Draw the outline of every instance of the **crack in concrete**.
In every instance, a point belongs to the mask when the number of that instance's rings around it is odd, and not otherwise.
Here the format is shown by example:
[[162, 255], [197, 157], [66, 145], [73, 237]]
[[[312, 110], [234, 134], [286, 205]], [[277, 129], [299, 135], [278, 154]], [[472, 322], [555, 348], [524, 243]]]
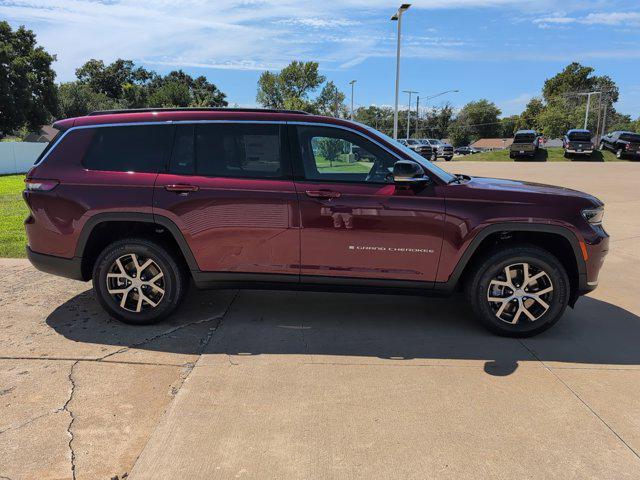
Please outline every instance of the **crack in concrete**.
[[528, 350], [535, 359], [543, 365], [546, 370], [547, 370], [570, 392], [610, 431], [640, 460], [640, 454], [625, 441], [585, 400], [584, 401], [574, 389], [570, 386], [542, 360], [538, 356], [533, 349], [529, 348], [520, 338], [519, 341], [524, 348]]
[[76, 463], [75, 465], [76, 458], [75, 451], [73, 446], [74, 436], [72, 429], [75, 420], [75, 416], [69, 407], [70, 403], [73, 399], [76, 388], [76, 384], [73, 376], [74, 370], [78, 362], [76, 361], [71, 366], [68, 377], [71, 387], [69, 396], [62, 408], [62, 410], [67, 412], [70, 417], [70, 421], [67, 427], [67, 432], [69, 436], [69, 440], [68, 444], [71, 456], [71, 466], [72, 480], [76, 480]]
[[[221, 322], [228, 309], [222, 314], [211, 318], [207, 318], [177, 326], [146, 339], [128, 346], [122, 348], [98, 358], [98, 361], [103, 361], [112, 356], [128, 351], [129, 349], [138, 347], [152, 342], [167, 335], [169, 335], [190, 326], [206, 323], [218, 320], [218, 322], [213, 329], [214, 331]], [[229, 307], [232, 304], [236, 297], [234, 297], [229, 304]]]
[[[22, 360], [45, 361], [76, 362], [103, 362], [102, 358], [84, 358], [62, 357], [42, 357], [20, 356], [10, 357], [12, 356], [0, 356], [0, 360]], [[160, 366], [181, 367], [186, 365], [186, 363], [171, 363], [153, 362], [131, 361], [124, 361], [108, 360], [103, 363], [127, 365], [141, 365]]]

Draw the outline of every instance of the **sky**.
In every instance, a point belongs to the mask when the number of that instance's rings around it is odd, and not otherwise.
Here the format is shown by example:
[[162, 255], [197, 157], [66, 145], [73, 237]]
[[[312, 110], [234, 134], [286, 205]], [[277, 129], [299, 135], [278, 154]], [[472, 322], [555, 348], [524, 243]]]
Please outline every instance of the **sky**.
[[[162, 73], [180, 68], [193, 75], [204, 75], [226, 93], [231, 105], [254, 107], [257, 81], [262, 70], [278, 70], [293, 60], [319, 61], [321, 72], [351, 98], [349, 82], [356, 79], [354, 105], [393, 105], [394, 97], [397, 23], [389, 20], [401, 2], [375, 0], [0, 0], [0, 17], [15, 27], [23, 24], [35, 32], [39, 43], [58, 58], [54, 65], [58, 81], [73, 81], [75, 69], [92, 57], [108, 62], [121, 57]], [[540, 94], [543, 82], [574, 60], [595, 68], [596, 74], [612, 76], [622, 92], [616, 108], [621, 112], [640, 117], [640, 0], [416, 0], [403, 16], [400, 90], [418, 90], [422, 106], [441, 107], [446, 101], [459, 108], [469, 101], [486, 98], [496, 103], [505, 116], [520, 113], [530, 98]], [[427, 101], [423, 99], [446, 90], [460, 90]], [[401, 94], [400, 103], [406, 106], [407, 94]]]

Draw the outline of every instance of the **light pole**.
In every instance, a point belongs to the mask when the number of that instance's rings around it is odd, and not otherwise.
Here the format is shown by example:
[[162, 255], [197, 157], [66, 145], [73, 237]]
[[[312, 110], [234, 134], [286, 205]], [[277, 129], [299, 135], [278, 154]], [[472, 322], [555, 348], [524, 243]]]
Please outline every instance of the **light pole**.
[[409, 90], [405, 90], [407, 91], [403, 91], [403, 93], [408, 93], [409, 96], [409, 100], [407, 114], [407, 128], [406, 137], [407, 141], [409, 139], [410, 123], [411, 100], [411, 97], [413, 93], [418, 93], [420, 92]]
[[412, 5], [406, 3], [401, 5], [395, 14], [391, 18], [392, 21], [397, 21], [397, 44], [396, 67], [395, 95], [394, 112], [394, 139], [397, 140], [398, 134], [398, 112], [399, 90], [400, 62], [401, 31], [401, 22], [403, 13]]
[[356, 82], [356, 80], [353, 80], [348, 83], [351, 85], [351, 121], [355, 120], [354, 119], [354, 85]]

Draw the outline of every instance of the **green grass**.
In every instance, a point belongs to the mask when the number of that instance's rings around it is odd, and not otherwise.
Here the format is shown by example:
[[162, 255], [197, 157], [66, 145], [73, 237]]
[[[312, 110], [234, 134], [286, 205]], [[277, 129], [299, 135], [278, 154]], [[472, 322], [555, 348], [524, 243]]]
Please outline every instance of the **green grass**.
[[373, 163], [365, 162], [352, 162], [336, 161], [330, 162], [321, 157], [320, 157], [315, 160], [319, 173], [337, 172], [342, 173], [369, 173]]
[[[563, 149], [558, 147], [543, 149], [539, 149], [538, 154], [534, 159], [523, 158], [517, 161], [536, 161], [559, 162], [571, 161], [580, 162], [600, 162], [621, 161], [616, 158], [614, 154], [608, 151], [594, 151], [591, 157], [581, 157], [565, 158], [563, 154]], [[514, 161], [509, 156], [509, 150], [495, 150], [485, 152], [478, 154], [455, 157], [455, 161], [500, 161], [509, 162]]]
[[0, 176], [0, 257], [24, 257], [25, 253], [26, 237], [23, 223], [28, 214], [28, 209], [22, 198], [22, 191], [24, 188], [24, 175], [9, 175], [7, 176]]

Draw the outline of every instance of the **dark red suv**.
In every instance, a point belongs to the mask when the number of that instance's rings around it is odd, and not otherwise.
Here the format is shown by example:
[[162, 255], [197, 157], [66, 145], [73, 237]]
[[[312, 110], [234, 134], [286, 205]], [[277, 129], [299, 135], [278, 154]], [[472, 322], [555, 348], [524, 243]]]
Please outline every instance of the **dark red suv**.
[[608, 236], [602, 228], [603, 203], [592, 196], [564, 188], [521, 182], [449, 174], [409, 149], [363, 124], [289, 111], [245, 110], [160, 110], [101, 112], [55, 123], [60, 132], [27, 175], [24, 197], [31, 211], [26, 221], [29, 260], [40, 270], [79, 280], [92, 280], [98, 298], [109, 314], [128, 323], [151, 323], [166, 317], [179, 305], [191, 280], [200, 288], [269, 288], [335, 290], [387, 293], [448, 294], [464, 289], [475, 313], [485, 326], [502, 335], [527, 336], [548, 329], [579, 296], [597, 287], [599, 271], [608, 248]]

